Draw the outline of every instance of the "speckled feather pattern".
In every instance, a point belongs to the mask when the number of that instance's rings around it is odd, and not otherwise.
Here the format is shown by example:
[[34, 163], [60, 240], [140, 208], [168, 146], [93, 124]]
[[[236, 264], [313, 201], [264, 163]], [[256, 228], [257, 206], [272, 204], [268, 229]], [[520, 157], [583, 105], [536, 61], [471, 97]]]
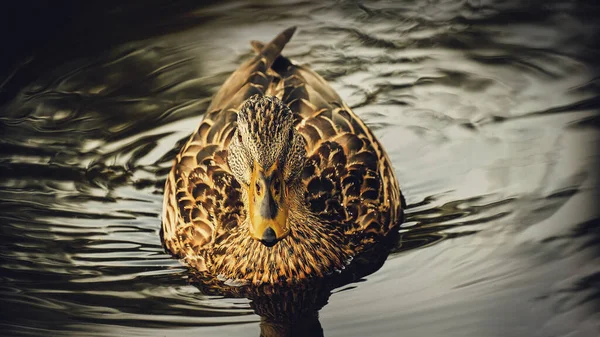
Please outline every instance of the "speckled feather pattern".
[[271, 167], [276, 160], [285, 155], [284, 150], [286, 145], [292, 141], [290, 133], [286, 132], [293, 124], [293, 114], [288, 107], [280, 103], [276, 97], [263, 96], [258, 94], [251, 97], [244, 103], [240, 109], [237, 122], [238, 128], [243, 127], [247, 129], [243, 134], [249, 134], [251, 138], [243, 143], [251, 153], [251, 157], [257, 161], [262, 167], [266, 168]]
[[[402, 222], [404, 205], [395, 175], [385, 151], [372, 133], [320, 76], [306, 67], [294, 64], [279, 54], [294, 32], [289, 28], [268, 44], [253, 43], [260, 51], [232, 74], [215, 96], [204, 119], [177, 156], [166, 181], [162, 225], [163, 242], [167, 250], [199, 272], [232, 282], [257, 284], [266, 283], [295, 283], [341, 270], [349, 260], [370, 247]], [[269, 146], [273, 151], [256, 151], [256, 153], [272, 153], [261, 158], [261, 164], [267, 165], [278, 158], [289, 136], [276, 132], [286, 123], [292, 123], [302, 141], [297, 143], [305, 154], [292, 187], [297, 190], [298, 200], [291, 200], [290, 217], [295, 223], [289, 235], [271, 249], [248, 236], [246, 212], [244, 201], [248, 199], [245, 190], [234, 177], [228, 156], [228, 149], [237, 128], [238, 113], [245, 118], [249, 128], [268, 128], [274, 137], [267, 139], [254, 139], [256, 147]], [[287, 109], [275, 109], [271, 99], [256, 99], [264, 96], [275, 97], [286, 105]]]

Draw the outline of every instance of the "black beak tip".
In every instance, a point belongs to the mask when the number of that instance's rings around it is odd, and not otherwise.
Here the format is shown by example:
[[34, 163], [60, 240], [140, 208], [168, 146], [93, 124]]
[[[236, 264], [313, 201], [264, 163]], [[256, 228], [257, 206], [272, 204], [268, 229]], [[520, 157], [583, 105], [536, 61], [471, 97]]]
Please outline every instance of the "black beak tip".
[[272, 247], [278, 242], [275, 231], [270, 227], [268, 227], [264, 232], [261, 241], [264, 245], [268, 247]]

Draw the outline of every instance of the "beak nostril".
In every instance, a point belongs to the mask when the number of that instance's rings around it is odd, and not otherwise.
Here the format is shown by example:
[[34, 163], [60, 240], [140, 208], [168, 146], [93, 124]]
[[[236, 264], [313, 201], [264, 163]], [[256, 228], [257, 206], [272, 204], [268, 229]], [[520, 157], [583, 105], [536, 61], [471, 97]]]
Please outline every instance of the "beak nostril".
[[261, 242], [266, 246], [269, 247], [275, 246], [274, 245], [278, 242], [275, 231], [270, 227], [269, 227], [267, 228], [266, 228], [263, 234]]

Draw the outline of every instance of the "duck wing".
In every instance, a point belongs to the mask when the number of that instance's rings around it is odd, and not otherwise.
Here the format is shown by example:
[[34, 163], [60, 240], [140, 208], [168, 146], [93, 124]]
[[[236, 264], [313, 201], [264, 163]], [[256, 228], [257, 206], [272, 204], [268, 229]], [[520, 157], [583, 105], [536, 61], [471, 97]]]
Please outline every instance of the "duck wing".
[[[366, 126], [342, 100], [325, 79], [307, 67], [295, 64], [280, 54], [266, 73], [271, 81], [265, 93], [280, 98], [295, 114], [297, 129], [307, 141], [308, 159], [302, 177], [306, 187], [306, 199], [312, 211], [326, 221], [338, 223], [357, 246], [355, 249], [363, 248], [402, 223], [405, 203], [389, 158], [385, 151], [370, 129]], [[264, 46], [259, 42], [253, 41], [252, 45], [255, 51], [263, 50]]]

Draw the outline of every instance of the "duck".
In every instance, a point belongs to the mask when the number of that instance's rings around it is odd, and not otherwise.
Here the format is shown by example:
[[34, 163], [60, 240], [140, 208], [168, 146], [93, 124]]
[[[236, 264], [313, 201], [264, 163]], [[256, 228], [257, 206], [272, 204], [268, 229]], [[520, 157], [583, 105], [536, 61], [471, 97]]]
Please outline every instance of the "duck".
[[297, 29], [292, 27], [280, 33], [269, 43], [250, 41], [255, 54], [232, 73], [213, 97], [203, 119], [176, 156], [165, 183], [162, 215], [161, 238], [165, 250], [186, 265], [195, 273], [228, 285], [294, 285], [342, 272], [353, 260], [377, 246], [381, 240], [398, 229], [403, 220], [405, 204], [392, 164], [382, 145], [372, 132], [321, 76], [307, 66], [298, 64], [280, 54]]

